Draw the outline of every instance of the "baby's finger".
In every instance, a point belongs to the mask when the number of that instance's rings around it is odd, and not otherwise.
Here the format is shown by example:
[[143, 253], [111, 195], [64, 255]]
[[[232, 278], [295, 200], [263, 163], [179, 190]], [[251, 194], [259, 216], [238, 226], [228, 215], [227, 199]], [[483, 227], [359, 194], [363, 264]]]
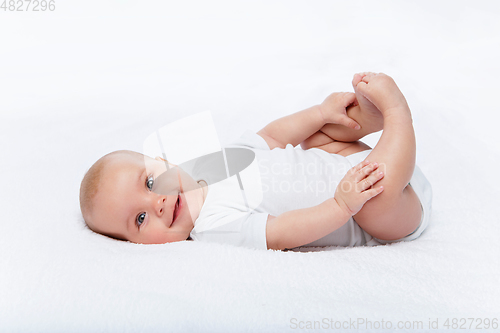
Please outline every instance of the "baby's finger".
[[346, 107], [352, 104], [356, 101], [356, 97], [355, 93], [352, 93], [348, 92], [343, 96], [344, 100], [344, 106]]
[[378, 170], [374, 170], [367, 178], [358, 183], [362, 191], [372, 187], [373, 185], [379, 181], [384, 177], [384, 173]]
[[339, 121], [337, 122], [340, 124], [350, 128], [358, 130], [360, 129], [360, 125], [354, 120], [346, 115], [343, 115]]
[[381, 193], [384, 189], [383, 185], [378, 187], [372, 188], [362, 192], [362, 194], [366, 200], [367, 201]]
[[372, 172], [378, 168], [378, 165], [375, 161], [374, 163], [370, 163], [357, 172], [355, 177], [355, 181], [358, 182], [365, 178]]
[[371, 163], [367, 160], [365, 160], [361, 162], [351, 169], [352, 172], [354, 173], [358, 172], [367, 165]]

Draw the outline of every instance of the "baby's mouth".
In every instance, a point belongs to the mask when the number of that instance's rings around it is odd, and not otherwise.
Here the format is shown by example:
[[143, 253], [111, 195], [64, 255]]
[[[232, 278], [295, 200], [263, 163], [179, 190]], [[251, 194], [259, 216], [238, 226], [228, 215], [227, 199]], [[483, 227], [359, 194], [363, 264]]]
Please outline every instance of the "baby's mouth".
[[178, 216], [179, 216], [181, 208], [181, 202], [180, 195], [178, 195], [177, 200], [175, 204], [173, 213], [172, 222], [170, 226], [174, 223]]

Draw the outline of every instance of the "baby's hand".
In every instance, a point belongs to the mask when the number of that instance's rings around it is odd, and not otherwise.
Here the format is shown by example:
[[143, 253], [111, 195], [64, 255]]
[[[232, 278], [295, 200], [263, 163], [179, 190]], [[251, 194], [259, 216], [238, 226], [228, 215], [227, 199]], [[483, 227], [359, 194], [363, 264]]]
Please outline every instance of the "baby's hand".
[[365, 161], [363, 161], [348, 171], [337, 187], [334, 197], [341, 208], [352, 216], [358, 213], [366, 202], [383, 191], [383, 187], [371, 188], [371, 187], [385, 176], [378, 168], [378, 164]]
[[356, 95], [353, 93], [342, 92], [344, 93], [333, 93], [328, 96], [319, 106], [322, 116], [326, 123], [330, 123], [343, 125], [355, 129], [360, 129], [359, 124], [353, 119], [348, 117], [346, 112], [346, 108], [350, 105], [357, 105]]

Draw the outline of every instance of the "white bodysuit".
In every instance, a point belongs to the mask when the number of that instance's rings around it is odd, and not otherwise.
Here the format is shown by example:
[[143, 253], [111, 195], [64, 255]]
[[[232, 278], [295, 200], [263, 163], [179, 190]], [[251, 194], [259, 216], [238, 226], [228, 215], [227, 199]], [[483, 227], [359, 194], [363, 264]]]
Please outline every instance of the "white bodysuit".
[[[337, 186], [348, 170], [365, 159], [371, 150], [363, 151], [346, 157], [314, 148], [306, 150], [288, 144], [285, 149], [277, 148], [270, 150], [265, 140], [257, 134], [248, 130], [240, 137], [224, 147], [227, 148], [244, 148], [253, 151], [251, 162], [238, 172], [227, 172], [225, 177], [215, 177], [205, 170], [210, 168], [202, 164], [191, 174], [195, 180], [204, 179], [208, 184], [208, 193], [200, 214], [190, 235], [192, 240], [223, 243], [258, 249], [267, 249], [266, 234], [266, 223], [269, 214], [276, 216], [288, 211], [315, 206], [328, 199], [333, 197]], [[422, 220], [418, 228], [411, 234], [401, 239], [393, 241], [378, 240], [364, 231], [352, 217], [343, 226], [322, 238], [303, 246], [349, 246], [378, 245], [400, 241], [412, 240], [418, 237], [428, 225], [430, 217], [432, 194], [431, 186], [417, 166], [410, 182], [422, 204]]]

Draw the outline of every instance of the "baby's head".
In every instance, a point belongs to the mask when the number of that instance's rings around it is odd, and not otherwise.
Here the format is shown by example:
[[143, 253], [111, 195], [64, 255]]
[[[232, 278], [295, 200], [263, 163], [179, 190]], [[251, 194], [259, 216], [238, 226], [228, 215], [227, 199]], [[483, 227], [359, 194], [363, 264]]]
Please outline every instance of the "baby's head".
[[122, 150], [110, 153], [102, 157], [88, 170], [82, 181], [80, 191], [80, 205], [83, 217], [88, 227], [95, 232], [117, 239], [146, 244], [160, 244], [178, 241], [187, 240], [204, 203], [207, 189], [177, 166], [169, 163], [158, 157], [154, 159], [133, 151]]

